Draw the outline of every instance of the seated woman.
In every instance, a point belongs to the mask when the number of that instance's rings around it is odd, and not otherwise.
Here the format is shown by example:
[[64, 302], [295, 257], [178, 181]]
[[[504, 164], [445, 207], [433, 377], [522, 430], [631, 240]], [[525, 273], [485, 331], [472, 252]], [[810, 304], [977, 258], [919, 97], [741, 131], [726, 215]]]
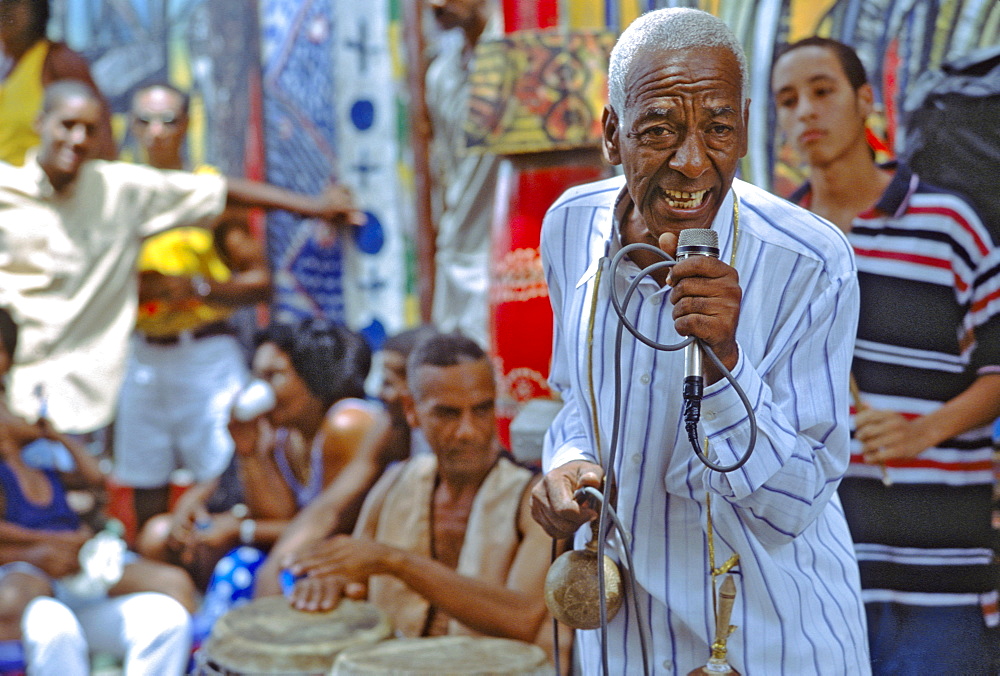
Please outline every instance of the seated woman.
[[[199, 580], [204, 580], [224, 555], [236, 548], [221, 564], [218, 571], [236, 583], [225, 589], [237, 592], [228, 602], [252, 598], [252, 573], [295, 514], [322, 491], [349, 462], [359, 447], [368, 442], [386, 423], [380, 406], [365, 399], [363, 386], [371, 364], [371, 351], [363, 338], [345, 328], [316, 319], [308, 319], [294, 326], [274, 324], [259, 332], [253, 362], [253, 375], [273, 391], [273, 408], [244, 421], [234, 416], [229, 425], [235, 443], [237, 464], [244, 491], [245, 504], [224, 513], [209, 514], [202, 501], [183, 496], [174, 513], [154, 516], [139, 535], [139, 551], [149, 557], [182, 564]], [[210, 591], [206, 596], [203, 614], [216, 617], [221, 609], [219, 598]], [[208, 629], [196, 627], [196, 639]], [[234, 568], [248, 572], [233, 575]]]
[[[0, 643], [8, 653], [15, 641], [23, 640], [25, 661], [31, 673], [53, 673], [56, 666], [67, 673], [81, 673], [88, 665], [88, 649], [103, 649], [125, 658], [126, 668], [144, 673], [181, 673], [186, 663], [186, 652], [190, 641], [188, 612], [195, 610], [195, 588], [180, 568], [139, 558], [125, 550], [125, 543], [108, 531], [96, 535], [71, 508], [66, 498], [66, 485], [98, 488], [105, 479], [95, 458], [71, 438], [55, 431], [44, 417], [33, 424], [12, 414], [0, 401], [0, 565]], [[43, 439], [62, 444], [71, 454], [76, 469], [72, 474], [32, 467], [23, 459], [22, 448], [26, 443]], [[0, 308], [0, 379], [9, 371], [17, 339], [17, 327], [7, 310]], [[136, 631], [123, 632], [125, 625], [135, 626]]]

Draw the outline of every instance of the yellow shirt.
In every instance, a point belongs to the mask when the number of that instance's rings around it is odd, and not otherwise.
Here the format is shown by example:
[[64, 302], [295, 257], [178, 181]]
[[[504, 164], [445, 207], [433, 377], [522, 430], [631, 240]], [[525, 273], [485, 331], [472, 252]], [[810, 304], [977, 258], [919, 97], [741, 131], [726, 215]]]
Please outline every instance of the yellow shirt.
[[39, 40], [22, 56], [8, 76], [0, 85], [0, 160], [19, 166], [24, 163], [26, 152], [37, 145], [40, 139], [34, 128], [35, 119], [42, 106], [43, 95], [42, 74], [44, 66], [51, 44], [46, 40]]
[[220, 177], [161, 170], [126, 163], [95, 160], [84, 163], [75, 182], [62, 193], [56, 193], [31, 152], [22, 168], [0, 163], [0, 305], [10, 308], [22, 328], [7, 392], [11, 406], [17, 414], [34, 418], [39, 406], [33, 393], [36, 385], [44, 384], [48, 399], [49, 415], [57, 429], [73, 432], [90, 431], [107, 425], [111, 421], [124, 369], [128, 339], [135, 325], [137, 300], [135, 268], [142, 240], [173, 227], [211, 222], [224, 210], [226, 182]]
[[[218, 281], [227, 281], [231, 275], [229, 268], [221, 260], [215, 247], [212, 233], [204, 228], [184, 227], [171, 230], [146, 240], [139, 255], [137, 266], [139, 271], [154, 271], [167, 275], [192, 277], [197, 276]], [[188, 299], [172, 303], [160, 300], [147, 301], [139, 305], [136, 326], [137, 330], [152, 336], [171, 336], [228, 318], [234, 311], [230, 308], [209, 304], [197, 299]], [[195, 170], [196, 175], [219, 175], [214, 167], [203, 165]]]

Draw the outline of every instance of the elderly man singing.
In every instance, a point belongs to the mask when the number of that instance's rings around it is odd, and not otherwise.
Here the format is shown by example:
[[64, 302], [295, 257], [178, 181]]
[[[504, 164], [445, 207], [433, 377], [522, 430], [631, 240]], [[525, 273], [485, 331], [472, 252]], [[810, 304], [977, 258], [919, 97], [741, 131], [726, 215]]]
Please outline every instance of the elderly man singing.
[[[594, 506], [573, 499], [580, 487], [615, 486], [607, 492], [627, 532], [617, 540], [632, 551], [638, 613], [624, 608], [608, 625], [606, 646], [599, 630], [577, 631], [584, 674], [599, 673], [605, 658], [611, 674], [640, 673], [685, 674], [707, 662], [716, 631], [712, 570], [728, 566], [737, 587], [727, 659], [740, 674], [865, 674], [869, 669], [857, 565], [835, 491], [848, 463], [848, 372], [858, 312], [858, 289], [852, 252], [841, 232], [828, 222], [733, 177], [747, 149], [747, 66], [740, 44], [722, 21], [698, 10], [668, 8], [641, 16], [623, 33], [611, 56], [603, 145], [610, 162], [622, 166], [624, 176], [570, 189], [550, 210], [544, 223], [542, 253], [555, 316], [556, 334], [551, 381], [566, 403], [547, 435], [545, 478], [533, 490], [533, 514], [552, 536], [589, 535]], [[706, 357], [699, 437], [706, 442], [706, 459], [719, 467], [736, 465], [751, 441], [751, 407], [758, 427], [755, 447], [747, 462], [731, 473], [711, 470], [697, 458], [685, 429], [682, 392], [685, 370], [682, 352], [656, 350], [627, 335], [619, 344], [610, 293], [621, 295], [640, 268], [662, 260], [655, 249], [674, 255], [682, 232], [708, 228], [718, 233], [720, 257], [694, 256], [642, 279], [624, 312], [644, 335], [662, 344], [695, 335], [734, 377], [730, 382], [716, 363]], [[616, 270], [608, 262], [624, 246], [637, 243], [648, 248], [629, 251]], [[615, 423], [621, 426], [614, 463], [608, 461]], [[649, 659], [643, 660], [640, 630], [649, 638]], [[614, 360], [621, 360], [623, 379], [616, 388]], [[745, 392], [749, 406], [743, 404], [734, 383]]]

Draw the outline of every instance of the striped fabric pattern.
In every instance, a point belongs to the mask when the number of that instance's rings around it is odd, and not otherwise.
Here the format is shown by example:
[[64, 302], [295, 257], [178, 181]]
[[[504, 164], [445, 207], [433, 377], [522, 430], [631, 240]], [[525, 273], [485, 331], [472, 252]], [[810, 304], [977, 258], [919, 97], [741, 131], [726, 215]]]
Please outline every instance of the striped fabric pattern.
[[[875, 408], [893, 410], [912, 418], [930, 413], [968, 388], [980, 374], [997, 372], [1000, 367], [1000, 247], [965, 200], [926, 184], [901, 165], [880, 203], [854, 220], [849, 238], [856, 252], [861, 296], [861, 316], [853, 369], [865, 402]], [[894, 485], [886, 488], [878, 479], [878, 469], [861, 463], [860, 444], [853, 442], [851, 464], [840, 490], [860, 560], [865, 601], [894, 601], [909, 605], [983, 605], [989, 621], [996, 624], [997, 572], [992, 558], [996, 535], [990, 524], [993, 466], [990, 426], [983, 426], [950, 439], [910, 460], [890, 462], [889, 472]]]
[[[738, 471], [724, 475], [708, 471], [694, 456], [684, 432], [681, 413], [682, 354], [654, 351], [626, 333], [622, 343], [622, 443], [614, 466], [619, 485], [617, 509], [629, 533], [626, 540], [634, 558], [642, 623], [650, 628], [655, 674], [685, 674], [706, 662], [714, 632], [706, 532], [706, 494], [711, 492], [717, 566], [735, 552], [742, 559], [735, 571], [738, 591], [731, 623], [739, 627], [728, 641], [732, 665], [743, 674], [864, 674], [869, 672], [865, 624], [856, 560], [836, 490], [849, 458], [848, 377], [858, 306], [856, 272], [847, 239], [829, 223], [749, 184], [736, 180], [712, 227], [719, 233], [721, 260], [729, 261], [734, 247], [733, 199], [739, 199], [739, 237], [735, 264], [744, 294], [738, 333], [740, 357], [734, 373], [753, 405], [760, 431], [753, 457]], [[612, 279], [607, 259], [619, 248], [613, 213], [627, 206], [622, 177], [570, 189], [550, 210], [543, 227], [543, 259], [555, 316], [554, 354], [550, 381], [566, 403], [546, 437], [546, 469], [582, 458], [607, 465], [613, 421], [616, 318], [608, 296], [612, 283], [620, 295], [638, 269], [626, 260], [619, 279]], [[746, 413], [733, 388], [724, 381], [706, 388], [701, 425], [717, 463], [732, 464], [746, 448], [750, 428]], [[667, 290], [645, 279], [626, 312], [645, 334], [664, 343], [677, 342]], [[638, 673], [641, 669], [639, 626], [631, 608], [624, 608], [609, 626], [611, 673]], [[601, 673], [599, 630], [577, 632], [588, 674]]]

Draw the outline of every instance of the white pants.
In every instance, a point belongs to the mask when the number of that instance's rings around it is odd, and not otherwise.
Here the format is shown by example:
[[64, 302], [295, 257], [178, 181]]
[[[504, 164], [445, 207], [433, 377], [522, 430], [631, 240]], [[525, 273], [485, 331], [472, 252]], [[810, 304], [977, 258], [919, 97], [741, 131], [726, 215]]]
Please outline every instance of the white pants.
[[123, 676], [171, 676], [184, 674], [190, 657], [191, 641], [190, 615], [175, 599], [159, 593], [137, 593], [109, 599], [87, 605], [74, 611], [61, 602], [49, 597], [37, 597], [26, 608], [21, 621], [28, 676], [87, 676], [89, 672], [89, 651], [99, 651], [111, 653], [124, 660]]
[[228, 430], [229, 415], [234, 396], [250, 377], [241, 347], [233, 336], [223, 335], [194, 339], [186, 338], [173, 345], [153, 345], [134, 335], [132, 340], [114, 428], [115, 477], [120, 484], [141, 488], [156, 488], [168, 485], [171, 473], [178, 468], [189, 469], [198, 482], [216, 478], [226, 469], [233, 455], [234, 445]]

